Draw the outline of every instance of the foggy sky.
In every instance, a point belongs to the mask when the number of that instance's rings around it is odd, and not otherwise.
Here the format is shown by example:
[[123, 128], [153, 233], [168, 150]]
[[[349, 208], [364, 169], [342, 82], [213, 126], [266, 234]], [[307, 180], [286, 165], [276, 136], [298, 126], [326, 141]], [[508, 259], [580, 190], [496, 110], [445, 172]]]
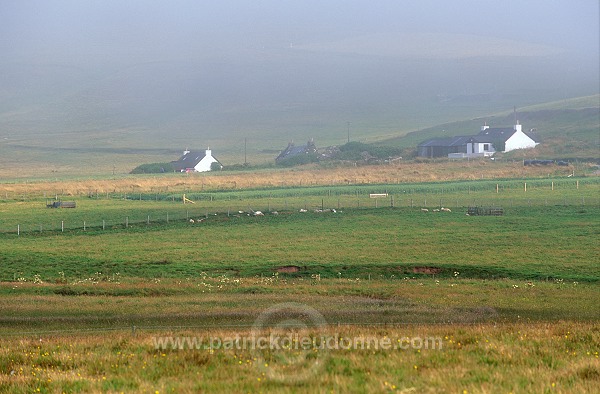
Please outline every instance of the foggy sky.
[[582, 55], [587, 54], [597, 61], [599, 44], [599, 13], [597, 0], [552, 0], [504, 1], [476, 0], [440, 1], [436, 0], [414, 1], [293, 1], [279, 0], [257, 1], [204, 1], [184, 0], [164, 2], [140, 0], [136, 1], [104, 0], [92, 1], [66, 0], [5, 0], [0, 3], [0, 48], [3, 60], [40, 58], [55, 61], [82, 63], [87, 59], [112, 61], [116, 63], [155, 60], [170, 56], [201, 58], [215, 54], [245, 56], [247, 51], [336, 41], [373, 34], [400, 33], [434, 33], [467, 34], [500, 38], [553, 47]]
[[[162, 1], [132, 0], [4, 0], [0, 2], [0, 134], [37, 134], [67, 131], [111, 130], [132, 127], [142, 130], [180, 132], [182, 140], [189, 137], [184, 130], [217, 130], [224, 136], [240, 131], [270, 130], [272, 136], [283, 133], [311, 136], [316, 132], [345, 127], [347, 120], [376, 134], [430, 124], [432, 117], [418, 118], [417, 105], [439, 105], [440, 120], [454, 109], [443, 107], [455, 97], [476, 102], [483, 93], [503, 98], [502, 105], [524, 104], [599, 92], [599, 9], [598, 0], [498, 0], [342, 1], [312, 0], [201, 1], [189, 0]], [[499, 111], [495, 101], [479, 111]]]

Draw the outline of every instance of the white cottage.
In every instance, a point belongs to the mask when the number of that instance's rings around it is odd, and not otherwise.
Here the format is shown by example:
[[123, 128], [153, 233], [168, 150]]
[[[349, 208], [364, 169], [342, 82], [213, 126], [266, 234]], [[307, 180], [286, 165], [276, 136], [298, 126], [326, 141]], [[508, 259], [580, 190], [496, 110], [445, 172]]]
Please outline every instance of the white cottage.
[[538, 145], [533, 136], [522, 131], [522, 125], [518, 123], [511, 128], [491, 128], [486, 125], [482, 126], [481, 131], [475, 138], [480, 141], [480, 147], [487, 142], [494, 144], [495, 149], [496, 151], [507, 152], [518, 149], [525, 149], [532, 148]]
[[211, 171], [213, 163], [218, 163], [222, 169], [222, 165], [218, 160], [212, 156], [212, 152], [210, 148], [208, 148], [204, 151], [193, 151], [185, 150], [179, 160], [172, 162], [173, 165], [176, 171], [187, 172], [202, 172]]
[[497, 152], [507, 152], [518, 149], [526, 149], [535, 147], [539, 144], [531, 133], [523, 132], [522, 127], [518, 121], [513, 127], [499, 128], [491, 128], [486, 124], [482, 126], [479, 134], [472, 136], [468, 136], [429, 140], [420, 144], [418, 148], [418, 155], [425, 157], [442, 157], [457, 158], [488, 157], [493, 155]]

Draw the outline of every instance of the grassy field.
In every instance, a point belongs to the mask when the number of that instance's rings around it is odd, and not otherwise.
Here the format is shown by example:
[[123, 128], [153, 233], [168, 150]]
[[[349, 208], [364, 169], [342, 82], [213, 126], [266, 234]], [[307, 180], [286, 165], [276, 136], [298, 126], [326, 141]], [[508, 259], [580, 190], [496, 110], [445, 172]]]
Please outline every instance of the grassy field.
[[[75, 209], [46, 209], [43, 194], [46, 183], [34, 183], [27, 196], [4, 198], [0, 208], [0, 392], [297, 392], [594, 392], [600, 381], [599, 267], [600, 183], [596, 177], [474, 180], [446, 182], [220, 189], [171, 184], [169, 191], [145, 187], [131, 192], [71, 196], [79, 206]], [[255, 349], [224, 346], [227, 338], [293, 333], [315, 340], [312, 347]], [[398, 345], [411, 341], [410, 348], [345, 349], [338, 344], [367, 337]], [[163, 338], [213, 338], [213, 342], [183, 349], [156, 345]], [[465, 216], [467, 205], [503, 205], [505, 216]], [[413, 344], [424, 338], [439, 340], [439, 348], [424, 348]], [[264, 210], [265, 217], [237, 213], [250, 208]], [[390, 195], [376, 203], [368, 194], [384, 192]], [[197, 203], [183, 205], [180, 200], [183, 191]], [[432, 212], [441, 205], [452, 208], [452, 212]], [[336, 208], [336, 212], [313, 212], [320, 208]], [[23, 227], [19, 236], [13, 229], [18, 223]]]
[[[152, 122], [145, 127], [117, 122], [103, 125], [89, 123], [68, 131], [74, 124], [61, 125], [55, 130], [40, 130], [40, 122], [27, 121], [28, 126], [7, 123], [6, 132], [0, 140], [0, 179], [17, 178], [23, 179], [98, 175], [102, 176], [127, 174], [140, 164], [172, 161], [177, 159], [190, 142], [202, 138], [190, 149], [204, 149], [207, 145], [213, 147], [213, 153], [225, 166], [244, 163], [246, 158], [253, 165], [271, 163], [292, 138], [299, 143], [315, 137], [318, 147], [344, 144], [347, 134], [347, 121], [351, 122], [352, 141], [373, 142], [415, 149], [419, 143], [432, 137], [459, 135], [471, 135], [477, 132], [484, 121], [495, 127], [511, 126], [513, 122], [512, 105], [521, 105], [512, 98], [488, 102], [471, 101], [453, 104], [444, 104], [434, 101], [402, 103], [387, 102], [376, 107], [361, 107], [352, 111], [352, 115], [327, 126], [339, 113], [332, 117], [328, 109], [314, 108], [306, 112], [285, 114], [283, 119], [267, 122], [274, 115], [272, 110], [250, 129], [240, 130], [240, 126], [246, 123], [248, 114], [243, 115], [236, 126], [228, 127], [221, 133], [211, 132], [209, 139], [187, 134], [198, 127], [197, 118], [187, 127], [170, 132]], [[598, 156], [599, 96], [594, 95], [519, 107], [519, 118], [525, 129], [536, 128], [543, 142], [537, 149], [523, 151], [510, 155], [511, 158], [593, 158]], [[74, 112], [90, 110], [86, 105]], [[8, 134], [8, 130], [19, 130], [19, 134]], [[245, 157], [244, 144], [245, 137], [248, 142]], [[43, 115], [42, 125], [46, 124], [48, 117]], [[70, 116], [58, 116], [61, 121]], [[523, 104], [536, 102], [527, 99]], [[232, 114], [221, 114], [228, 119]], [[49, 116], [56, 117], [54, 110]], [[537, 100], [544, 99], [536, 94]]]

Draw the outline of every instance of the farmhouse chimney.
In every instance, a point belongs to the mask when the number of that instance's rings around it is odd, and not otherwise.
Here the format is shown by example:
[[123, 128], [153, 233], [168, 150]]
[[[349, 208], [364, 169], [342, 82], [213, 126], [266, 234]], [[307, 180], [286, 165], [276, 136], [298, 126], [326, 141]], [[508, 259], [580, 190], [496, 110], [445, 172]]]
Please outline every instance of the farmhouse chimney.
[[187, 146], [183, 153], [184, 156], [188, 154], [189, 152], [190, 154], [189, 148], [188, 150]]
[[486, 121], [482, 127], [481, 126], [481, 131], [484, 131], [490, 127], [486, 124], [488, 123]]
[[210, 146], [209, 148], [208, 146], [205, 153], [207, 157], [212, 157]]
[[522, 126], [517, 119], [515, 126], [514, 124], [514, 130], [517, 132], [521, 132], [522, 130]]

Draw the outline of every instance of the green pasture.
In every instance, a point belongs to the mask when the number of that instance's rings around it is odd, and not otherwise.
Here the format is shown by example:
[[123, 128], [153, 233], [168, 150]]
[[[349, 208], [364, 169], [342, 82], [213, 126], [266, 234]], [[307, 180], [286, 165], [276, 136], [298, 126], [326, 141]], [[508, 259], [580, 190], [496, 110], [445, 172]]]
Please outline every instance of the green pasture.
[[[595, 392], [598, 383], [600, 247], [600, 180], [596, 178], [549, 179], [260, 189], [256, 190], [186, 190], [175, 193], [94, 195], [70, 197], [78, 204], [76, 209], [49, 209], [43, 196], [4, 199], [0, 204], [0, 392], [201, 392], [205, 391], [276, 392], [510, 392]], [[375, 336], [396, 341], [405, 336], [440, 337], [443, 350], [331, 350], [315, 377], [298, 383], [280, 382], [268, 377], [269, 368], [287, 371], [290, 353], [285, 350], [261, 353], [222, 349], [157, 349], [152, 343], [160, 336], [247, 336], [261, 313], [282, 302], [298, 302], [319, 312], [327, 323], [323, 333], [348, 337]], [[469, 205], [503, 206], [504, 216], [466, 216]], [[370, 199], [369, 193], [388, 193], [383, 199]], [[301, 317], [280, 312], [284, 321]], [[182, 192], [196, 204], [182, 204]], [[306, 362], [320, 357], [302, 353]], [[451, 208], [451, 212], [433, 212], [442, 206]], [[250, 214], [261, 209], [264, 217]]]
[[[466, 277], [487, 278], [562, 279], [580, 281], [596, 281], [600, 278], [598, 238], [600, 231], [599, 183], [594, 177], [574, 184], [556, 182], [552, 191], [549, 180], [531, 182], [527, 192], [517, 189], [518, 183], [471, 182], [446, 185], [444, 189], [397, 185], [366, 186], [362, 188], [310, 188], [217, 193], [196, 195], [197, 204], [184, 204], [171, 201], [80, 198], [76, 209], [47, 209], [41, 201], [2, 203], [1, 266], [0, 280], [10, 281], [20, 277], [31, 279], [37, 274], [45, 281], [62, 272], [73, 279], [98, 273], [143, 278], [182, 278], [198, 276], [202, 272], [225, 272], [240, 276], [270, 275], [280, 267], [290, 265], [299, 268], [293, 275], [333, 277], [344, 275], [364, 279], [374, 275], [401, 276], [418, 266], [435, 266], [443, 277], [459, 270]], [[466, 205], [503, 205], [506, 214], [500, 217], [466, 216]], [[386, 192], [394, 196], [394, 208], [389, 197], [378, 200], [369, 198], [369, 192]], [[450, 206], [453, 212], [433, 212], [438, 205]], [[249, 209], [265, 211], [265, 216], [248, 215]], [[313, 212], [320, 207], [334, 208], [336, 212]], [[429, 212], [422, 212], [423, 205], [429, 207]], [[268, 212], [278, 209], [278, 216]]]
[[[446, 207], [465, 213], [468, 206], [500, 206], [504, 208], [565, 206], [578, 207], [600, 207], [600, 178], [596, 177], [513, 180], [493, 180], [367, 185], [340, 185], [305, 187], [289, 187], [235, 190], [182, 190], [175, 192], [135, 193], [119, 192], [102, 194], [91, 191], [88, 196], [62, 196], [58, 194], [12, 196], [8, 199], [0, 197], [0, 233], [41, 233], [49, 231], [95, 229], [110, 229], [145, 224], [167, 224], [167, 222], [195, 220], [216, 214], [234, 215], [241, 211], [250, 212], [259, 210], [263, 212], [325, 209], [374, 208], [390, 207], [401, 208], [425, 208], [432, 209]], [[45, 206], [56, 197], [64, 201], [76, 201], [77, 209], [49, 209]], [[195, 203], [182, 204], [183, 194]], [[370, 194], [388, 194], [382, 198], [371, 198]]]

